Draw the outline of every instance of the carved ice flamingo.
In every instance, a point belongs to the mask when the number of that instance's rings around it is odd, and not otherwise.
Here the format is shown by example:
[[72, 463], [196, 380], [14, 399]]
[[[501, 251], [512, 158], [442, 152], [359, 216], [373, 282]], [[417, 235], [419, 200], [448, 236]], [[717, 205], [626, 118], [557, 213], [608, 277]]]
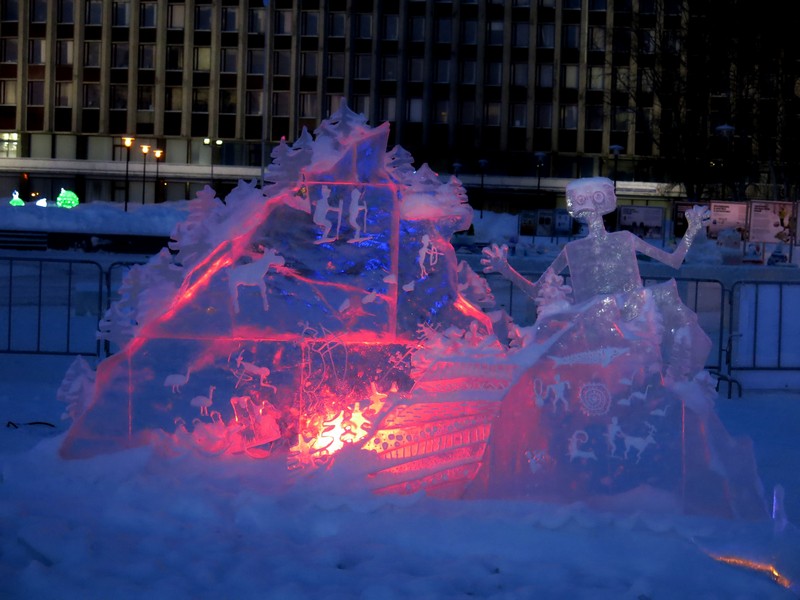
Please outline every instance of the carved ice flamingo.
[[274, 249], [267, 249], [263, 256], [247, 264], [230, 267], [228, 271], [229, 290], [233, 301], [234, 310], [237, 314], [240, 310], [238, 295], [240, 287], [257, 287], [261, 296], [264, 312], [269, 309], [267, 297], [266, 283], [264, 277], [271, 266], [282, 266], [286, 263], [284, 257], [278, 255]]
[[[362, 237], [362, 232], [366, 234], [367, 217], [368, 207], [365, 201], [361, 202], [365, 195], [365, 191], [361, 191], [355, 188], [351, 192], [351, 198], [348, 209], [348, 222], [355, 231], [353, 237], [347, 243], [356, 243], [367, 239], [371, 236], [366, 236]], [[359, 215], [363, 210], [363, 229], [358, 220]]]
[[625, 446], [624, 458], [627, 459], [629, 451], [632, 447], [637, 450], [636, 462], [638, 463], [644, 450], [651, 444], [655, 444], [655, 439], [653, 435], [657, 430], [650, 423], [644, 422], [648, 429], [648, 435], [645, 437], [630, 436], [621, 431], [618, 433], [619, 437], [623, 437]]
[[209, 416], [209, 408], [213, 403], [213, 394], [216, 388], [213, 385], [209, 387], [209, 392], [208, 396], [204, 396], [200, 395], [194, 397], [190, 402], [191, 405], [200, 409], [201, 416]]
[[597, 460], [597, 456], [593, 450], [584, 451], [580, 449], [580, 446], [585, 445], [589, 439], [588, 433], [583, 430], [576, 430], [569, 439], [567, 456], [568, 455], [571, 463], [575, 459], [588, 459]]
[[[331, 207], [329, 200], [332, 191], [329, 186], [323, 184], [320, 199], [317, 201], [313, 216], [313, 222], [324, 229], [322, 236], [320, 239], [314, 241], [315, 245], [338, 240], [339, 231], [341, 226], [342, 208], [343, 200], [340, 200], [338, 207]], [[330, 232], [333, 227], [333, 222], [327, 218], [329, 212], [338, 213], [336, 232], [334, 237], [329, 237]]]
[[637, 400], [646, 401], [649, 390], [652, 385], [648, 385], [643, 392], [635, 391], [626, 398], [623, 398], [616, 403], [620, 405], [630, 406], [633, 400]]
[[167, 375], [164, 381], [164, 387], [170, 387], [173, 393], [177, 393], [180, 392], [182, 386], [186, 384], [190, 378], [191, 366], [188, 366], [185, 374], [178, 373]]

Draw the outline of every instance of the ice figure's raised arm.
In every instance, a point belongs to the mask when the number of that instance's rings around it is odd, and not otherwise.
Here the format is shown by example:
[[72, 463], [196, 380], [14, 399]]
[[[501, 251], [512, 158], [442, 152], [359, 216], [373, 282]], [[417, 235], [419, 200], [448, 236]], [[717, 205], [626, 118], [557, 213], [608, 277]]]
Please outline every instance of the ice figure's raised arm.
[[[484, 256], [481, 260], [484, 273], [497, 272], [513, 283], [531, 299], [537, 299], [540, 290], [544, 275], [535, 282], [529, 280], [514, 269], [508, 262], [507, 257], [508, 249], [506, 245], [500, 246], [494, 244], [482, 250]], [[547, 269], [557, 275], [566, 268], [567, 264], [566, 256], [563, 249]]]
[[689, 224], [687, 230], [676, 249], [671, 253], [651, 245], [637, 237], [635, 239], [635, 249], [639, 252], [670, 266], [675, 269], [679, 269], [695, 236], [710, 218], [710, 212], [708, 208], [699, 206], [695, 206], [684, 213]]

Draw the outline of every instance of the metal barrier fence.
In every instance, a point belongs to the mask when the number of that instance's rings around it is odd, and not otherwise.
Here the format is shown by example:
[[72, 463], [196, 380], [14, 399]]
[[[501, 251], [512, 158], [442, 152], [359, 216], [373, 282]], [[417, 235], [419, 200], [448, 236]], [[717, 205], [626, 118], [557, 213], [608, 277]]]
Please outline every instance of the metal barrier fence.
[[[0, 259], [0, 353], [109, 355], [111, 349], [97, 340], [98, 323], [108, 306], [116, 299], [125, 271], [138, 262], [114, 262], [105, 267], [95, 261], [15, 257]], [[800, 370], [800, 319], [796, 315], [800, 300], [800, 282], [736, 281], [728, 290], [721, 280], [675, 278], [679, 293], [684, 303], [698, 315], [700, 325], [709, 336], [713, 345], [705, 368], [729, 377], [734, 370]], [[486, 276], [499, 308], [506, 310], [519, 325], [532, 325], [536, 318], [536, 304], [517, 290], [496, 272]], [[522, 273], [529, 279], [537, 280], [540, 273]], [[644, 281], [647, 285], [665, 280], [651, 278]]]

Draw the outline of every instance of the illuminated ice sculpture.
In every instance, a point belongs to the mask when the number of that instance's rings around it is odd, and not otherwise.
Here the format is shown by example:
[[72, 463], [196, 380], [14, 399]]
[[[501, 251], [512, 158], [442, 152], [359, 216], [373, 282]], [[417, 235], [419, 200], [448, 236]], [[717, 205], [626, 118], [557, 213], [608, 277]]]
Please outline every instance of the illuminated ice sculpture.
[[[65, 456], [78, 457], [149, 443], [195, 449], [205, 453], [241, 453], [284, 461], [299, 473], [340, 463], [351, 465], [377, 493], [412, 493], [420, 490], [450, 498], [518, 497], [561, 502], [578, 500], [610, 507], [646, 497], [679, 511], [749, 517], [766, 516], [763, 496], [749, 446], [730, 439], [713, 412], [714, 386], [702, 367], [708, 343], [691, 312], [679, 302], [672, 283], [644, 289], [635, 266], [634, 249], [678, 266], [690, 236], [673, 256], [650, 247], [629, 234], [603, 232], [597, 215], [614, 203], [606, 180], [579, 181], [568, 190], [572, 213], [590, 221], [590, 236], [568, 245], [542, 280], [534, 284], [514, 275], [499, 247], [489, 251], [486, 264], [516, 279], [539, 303], [539, 319], [533, 327], [518, 327], [495, 303], [486, 280], [457, 258], [449, 238], [470, 226], [472, 215], [463, 186], [454, 176], [444, 181], [426, 165], [414, 170], [412, 157], [399, 146], [387, 152], [388, 123], [373, 128], [344, 104], [311, 135], [305, 130], [292, 146], [282, 141], [273, 152], [264, 189], [242, 181], [222, 202], [208, 186], [190, 204], [189, 217], [175, 228], [170, 246], [144, 265], [131, 268], [100, 326], [100, 336], [115, 348], [94, 372], [77, 362], [66, 376], [60, 395], [74, 421], [61, 449]], [[557, 274], [570, 266], [571, 288]], [[691, 213], [693, 231], [703, 215]]]

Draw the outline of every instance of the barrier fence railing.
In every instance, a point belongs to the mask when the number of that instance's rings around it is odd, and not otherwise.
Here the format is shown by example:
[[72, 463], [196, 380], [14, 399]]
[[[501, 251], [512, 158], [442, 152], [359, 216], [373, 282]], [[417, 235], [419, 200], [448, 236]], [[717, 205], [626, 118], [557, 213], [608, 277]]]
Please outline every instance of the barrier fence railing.
[[[0, 353], [54, 354], [107, 356], [112, 349], [97, 339], [98, 323], [116, 298], [125, 272], [137, 262], [116, 262], [103, 266], [99, 262], [84, 260], [0, 257]], [[800, 319], [796, 315], [800, 300], [800, 282], [735, 281], [728, 289], [720, 279], [674, 278], [682, 301], [697, 315], [701, 327], [709, 336], [713, 343], [706, 367], [728, 378], [736, 370], [800, 370]], [[505, 309], [520, 326], [532, 325], [536, 319], [536, 305], [495, 272], [485, 275], [494, 295], [497, 308]], [[537, 280], [540, 273], [522, 273], [531, 280]], [[665, 279], [647, 278], [644, 284], [649, 285]]]

